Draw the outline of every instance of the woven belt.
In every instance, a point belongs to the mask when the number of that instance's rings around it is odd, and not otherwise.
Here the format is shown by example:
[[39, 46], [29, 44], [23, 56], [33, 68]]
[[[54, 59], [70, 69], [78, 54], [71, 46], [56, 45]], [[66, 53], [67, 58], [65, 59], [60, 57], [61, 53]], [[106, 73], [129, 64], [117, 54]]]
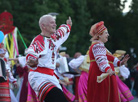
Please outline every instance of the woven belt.
[[[90, 60], [90, 62], [95, 62], [95, 60]], [[109, 61], [107, 62], [113, 64], [113, 62], [111, 61]]]

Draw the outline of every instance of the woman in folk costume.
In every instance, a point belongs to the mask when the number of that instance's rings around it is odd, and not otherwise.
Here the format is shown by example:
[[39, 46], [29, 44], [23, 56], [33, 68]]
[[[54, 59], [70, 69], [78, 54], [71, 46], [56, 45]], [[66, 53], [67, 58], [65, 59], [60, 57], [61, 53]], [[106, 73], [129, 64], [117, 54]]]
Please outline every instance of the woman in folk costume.
[[[116, 73], [117, 75], [116, 76], [118, 87], [121, 100], [121, 102], [126, 102], [130, 101], [134, 99], [133, 95], [131, 93], [130, 89], [128, 87], [121, 79], [124, 79], [125, 81], [126, 77], [127, 79], [130, 74], [130, 70], [129, 72], [128, 67], [127, 69], [125, 65], [123, 65], [119, 67], [115, 67], [115, 70], [119, 70], [115, 72], [118, 72]], [[112, 54], [116, 57], [120, 60], [121, 60], [126, 52], [127, 51], [120, 50], [118, 50], [114, 52], [116, 53]], [[120, 75], [120, 79], [119, 77]]]
[[88, 73], [90, 64], [89, 55], [89, 51], [87, 51], [86, 55], [82, 55], [77, 58], [70, 61], [69, 64], [71, 67], [71, 68], [75, 69], [79, 68], [81, 70], [81, 74], [79, 79], [77, 87], [78, 87], [78, 90], [77, 90], [79, 102], [87, 102], [87, 89], [88, 77]]
[[70, 69], [71, 68], [78, 74], [74, 75], [74, 84], [73, 82], [74, 90], [75, 98], [75, 102], [77, 101], [78, 102], [79, 101], [78, 88], [78, 84], [81, 72], [79, 69], [79, 67], [83, 61], [84, 59], [84, 55], [81, 54], [81, 52], [77, 52], [74, 54], [74, 58], [69, 62]]
[[[127, 55], [122, 59], [124, 60], [120, 61], [109, 52], [104, 45], [108, 40], [108, 36], [109, 36], [107, 29], [104, 25], [104, 22], [102, 21], [93, 25], [90, 30], [90, 34], [92, 37], [92, 44], [89, 51], [90, 61], [90, 65], [88, 81], [87, 99], [87, 102], [121, 102], [120, 95], [119, 97], [118, 87], [115, 74], [114, 66], [118, 66], [122, 65], [128, 61], [129, 57], [129, 55]], [[97, 76], [99, 76], [104, 73], [106, 73], [109, 75], [100, 83], [97, 82]]]
[[[3, 81], [1, 79], [0, 84], [0, 102], [17, 102], [17, 101], [12, 90], [11, 90], [9, 86], [9, 82], [13, 84], [16, 89], [17, 87], [17, 79], [14, 78], [11, 72], [10, 63], [8, 61], [8, 53], [4, 47], [4, 44], [2, 43], [0, 43], [0, 59], [2, 59], [4, 61], [5, 65], [6, 68], [5, 68], [6, 72], [7, 76], [6, 74], [7, 80]], [[1, 65], [0, 66], [2, 68], [2, 66], [5, 67], [3, 65]], [[1, 71], [2, 71], [2, 70], [1, 68], [0, 70]], [[1, 61], [0, 63], [2, 64]], [[0, 72], [1, 74], [2, 72]]]
[[78, 84], [78, 92], [79, 102], [87, 102], [87, 92], [88, 78], [88, 74], [90, 65], [89, 52], [88, 50], [86, 54], [84, 57], [84, 59], [79, 68], [81, 71], [81, 73]]

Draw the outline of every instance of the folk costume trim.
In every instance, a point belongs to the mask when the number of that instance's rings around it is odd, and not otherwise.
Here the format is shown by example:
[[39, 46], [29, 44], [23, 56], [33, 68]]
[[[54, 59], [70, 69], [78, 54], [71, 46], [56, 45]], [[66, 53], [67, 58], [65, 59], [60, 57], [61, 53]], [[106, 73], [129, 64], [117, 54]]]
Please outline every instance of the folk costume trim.
[[44, 99], [48, 93], [52, 88], [57, 87], [50, 82], [44, 82], [39, 86], [39, 90], [38, 99], [41, 101], [39, 102], [43, 102]]

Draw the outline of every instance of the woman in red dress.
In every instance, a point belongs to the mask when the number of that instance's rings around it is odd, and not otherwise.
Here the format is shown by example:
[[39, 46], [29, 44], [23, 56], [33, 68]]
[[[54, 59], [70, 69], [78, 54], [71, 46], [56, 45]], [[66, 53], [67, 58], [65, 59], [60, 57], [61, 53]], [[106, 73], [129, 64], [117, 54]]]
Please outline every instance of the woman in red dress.
[[[90, 34], [92, 37], [92, 44], [89, 51], [90, 61], [90, 65], [88, 81], [87, 99], [87, 102], [121, 102], [118, 90], [118, 87], [115, 74], [114, 66], [118, 66], [122, 65], [128, 61], [129, 57], [129, 55], [127, 55], [122, 59], [124, 60], [120, 61], [109, 52], [104, 45], [108, 40], [108, 36], [109, 36], [107, 29], [104, 25], [104, 22], [102, 21], [93, 25], [90, 30]], [[97, 76], [99, 76], [103, 73], [107, 73], [110, 75], [100, 83], [97, 82]]]

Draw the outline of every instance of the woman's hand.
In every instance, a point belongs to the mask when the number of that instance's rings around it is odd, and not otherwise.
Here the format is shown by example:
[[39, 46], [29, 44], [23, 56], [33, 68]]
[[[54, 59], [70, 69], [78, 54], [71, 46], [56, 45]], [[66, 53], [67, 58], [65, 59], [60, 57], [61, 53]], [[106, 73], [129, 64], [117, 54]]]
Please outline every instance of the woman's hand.
[[128, 53], [127, 56], [126, 54], [120, 63], [120, 65], [125, 65], [130, 57]]
[[113, 75], [115, 75], [115, 73], [116, 72], [112, 71], [112, 69], [108, 69], [107, 72], [110, 76]]

